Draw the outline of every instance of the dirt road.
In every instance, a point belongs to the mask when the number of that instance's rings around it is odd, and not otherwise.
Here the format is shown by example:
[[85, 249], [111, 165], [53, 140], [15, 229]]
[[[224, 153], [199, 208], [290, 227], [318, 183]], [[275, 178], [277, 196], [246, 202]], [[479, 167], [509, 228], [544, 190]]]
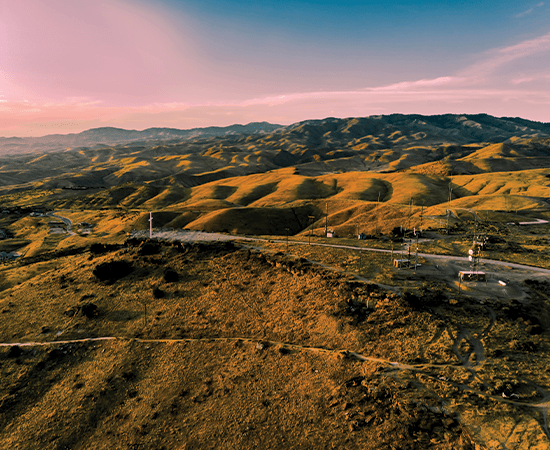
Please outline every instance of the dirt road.
[[[470, 270], [470, 262], [467, 257], [418, 253], [418, 257], [423, 259], [428, 263], [413, 269], [399, 269], [409, 272], [413, 270], [419, 277], [428, 278], [432, 277], [445, 282], [450, 286], [480, 300], [491, 298], [522, 300], [528, 295], [523, 283], [526, 279], [545, 280], [550, 276], [550, 270], [536, 267], [501, 261], [486, 259], [481, 259], [478, 270], [486, 274], [486, 282], [477, 282], [459, 283], [458, 272]], [[193, 231], [155, 230], [153, 236], [158, 239], [165, 240], [175, 240], [184, 242], [207, 241], [222, 241], [271, 242], [286, 243], [286, 239], [266, 239]], [[370, 252], [392, 253], [392, 250], [335, 244], [318, 243], [292, 240], [291, 245], [313, 245], [326, 247], [339, 248]], [[148, 237], [148, 231], [137, 231], [132, 236], [144, 238]], [[393, 252], [397, 259], [400, 253]]]

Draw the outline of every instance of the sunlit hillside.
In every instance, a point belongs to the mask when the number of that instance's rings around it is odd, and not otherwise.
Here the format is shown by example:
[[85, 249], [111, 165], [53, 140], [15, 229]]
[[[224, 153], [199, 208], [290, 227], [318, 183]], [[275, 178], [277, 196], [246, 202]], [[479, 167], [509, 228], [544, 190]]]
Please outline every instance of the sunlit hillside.
[[[484, 115], [461, 116], [451, 115], [438, 116], [393, 115], [360, 118], [307, 121], [286, 127], [270, 128], [246, 134], [227, 133], [214, 136], [192, 134], [184, 139], [171, 133], [171, 140], [137, 141], [97, 148], [82, 148], [9, 156], [0, 161], [0, 206], [5, 207], [26, 207], [74, 210], [120, 209], [173, 214], [170, 220], [157, 220], [157, 225], [254, 234], [294, 234], [326, 228], [327, 223], [340, 233], [353, 234], [360, 229], [368, 233], [383, 232], [399, 225], [418, 226], [424, 213], [441, 216], [454, 209], [515, 211], [547, 207], [550, 196], [550, 140], [544, 136], [550, 129], [546, 124]], [[108, 135], [121, 140], [123, 129]]]

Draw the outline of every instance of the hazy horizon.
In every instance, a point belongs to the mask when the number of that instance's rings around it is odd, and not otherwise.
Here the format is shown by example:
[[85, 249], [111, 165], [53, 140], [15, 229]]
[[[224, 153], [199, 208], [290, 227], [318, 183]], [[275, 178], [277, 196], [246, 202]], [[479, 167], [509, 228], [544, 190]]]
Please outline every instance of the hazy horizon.
[[[48, 133], [48, 134], [33, 136], [0, 136], [0, 139], [8, 139], [12, 138], [19, 139], [38, 139], [53, 136], [60, 136], [77, 135], [89, 131], [104, 129], [114, 129], [127, 132], [142, 132], [155, 129], [168, 129], [180, 131], [201, 130], [211, 128], [221, 128], [240, 127], [238, 126], [246, 127], [252, 124], [259, 123], [263, 123], [276, 126], [288, 127], [312, 120], [318, 120], [320, 121], [333, 119], [340, 120], [345, 120], [359, 118], [375, 117], [380, 115], [370, 115], [372, 116], [354, 117], [328, 117], [317, 119], [305, 119], [300, 121], [287, 124], [273, 123], [265, 121], [259, 122], [257, 121], [245, 123], [233, 123], [229, 125], [220, 126], [214, 125], [210, 125], [188, 128], [153, 126], [139, 129], [135, 128], [126, 128], [118, 126], [104, 125], [88, 128], [80, 131]], [[425, 115], [420, 115], [426, 117], [445, 115], [468, 116], [482, 115], [486, 113], [441, 113], [443, 114]], [[502, 117], [490, 116], [499, 119], [514, 119], [518, 117]], [[400, 113], [383, 114], [379, 116], [387, 116]], [[549, 122], [532, 121], [546, 124], [550, 124]], [[402, 115], [418, 115], [412, 113]], [[521, 117], [518, 119], [532, 120]]]
[[333, 117], [361, 117], [380, 114], [472, 114], [485, 113], [499, 117], [516, 117], [550, 123], [550, 8], [543, 2], [501, 2], [496, 9], [493, 2], [483, 1], [468, 5], [405, 1], [390, 5], [376, 1], [344, 1], [335, 6], [327, 1], [291, 2], [271, 0], [263, 2], [219, 0], [206, 3], [193, 0], [101, 0], [87, 5], [66, 0], [24, 0], [0, 4], [0, 137], [77, 133], [91, 128], [110, 127], [141, 130], [153, 127], [185, 129], [262, 122], [287, 125], [305, 120]]

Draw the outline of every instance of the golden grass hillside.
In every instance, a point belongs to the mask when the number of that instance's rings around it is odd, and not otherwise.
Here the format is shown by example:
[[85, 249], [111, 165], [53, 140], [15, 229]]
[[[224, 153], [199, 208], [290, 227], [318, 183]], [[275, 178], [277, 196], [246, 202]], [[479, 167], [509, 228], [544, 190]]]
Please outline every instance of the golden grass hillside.
[[[242, 248], [228, 243], [187, 245], [129, 241], [124, 245], [91, 249], [49, 260], [11, 268], [7, 276], [27, 271], [12, 287], [0, 290], [0, 309], [6, 324], [0, 331], [0, 341], [17, 344], [0, 347], [1, 370], [0, 387], [0, 448], [48, 449], [207, 448], [237, 449], [322, 448], [328, 442], [338, 448], [360, 449], [399, 448], [436, 450], [509, 447], [515, 441], [527, 449], [548, 448], [543, 408], [539, 406], [550, 385], [546, 369], [550, 346], [545, 332], [531, 334], [535, 322], [542, 331], [549, 326], [544, 285], [531, 286], [530, 307], [493, 300], [481, 306], [464, 295], [448, 297], [446, 289], [433, 280], [409, 288], [409, 294], [396, 293], [311, 262], [317, 258], [363, 269], [359, 259], [341, 249], [316, 251], [300, 247], [310, 259], [281, 252]], [[502, 393], [520, 395], [520, 400], [503, 398]]]
[[453, 190], [453, 199], [457, 196], [498, 195], [507, 194], [532, 197], [550, 198], [550, 185], [546, 170], [539, 170], [466, 176], [455, 176], [451, 178], [443, 178], [432, 175], [410, 173], [384, 174], [376, 174], [363, 172], [323, 175], [316, 177], [308, 177], [291, 173], [286, 170], [216, 181], [191, 189], [188, 200], [175, 204], [173, 208], [185, 208], [187, 204], [193, 204], [205, 199], [225, 200], [237, 206], [274, 206], [291, 203], [295, 201], [327, 199], [376, 201], [392, 203], [408, 204], [412, 198], [417, 205], [422, 203], [426, 206], [441, 204], [448, 200], [448, 186], [450, 182]]
[[[161, 223], [214, 231], [235, 230], [284, 235], [288, 228], [297, 233], [308, 231], [310, 226], [324, 231], [323, 214], [328, 211], [329, 226], [341, 233], [354, 234], [360, 229], [369, 233], [390, 231], [393, 226], [419, 226], [424, 207], [433, 216], [446, 216], [447, 209], [520, 210], [546, 208], [550, 197], [548, 139], [544, 138], [545, 125], [517, 119], [498, 119], [485, 115], [391, 116], [307, 121], [284, 129], [249, 135], [230, 135], [165, 142], [136, 142], [93, 149], [78, 149], [40, 154], [21, 155], [0, 161], [0, 208], [25, 208], [78, 211], [114, 209], [176, 213], [175, 220]], [[310, 208], [307, 219], [294, 212], [297, 208]], [[237, 224], [241, 216], [248, 226]], [[45, 247], [55, 243], [48, 237]], [[63, 239], [64, 244], [77, 238]]]
[[[448, 209], [463, 209], [512, 211], [547, 208], [550, 197], [550, 178], [546, 169], [447, 176], [443, 177], [433, 173], [398, 172], [390, 173], [357, 172], [349, 173], [332, 173], [313, 177], [297, 174], [291, 168], [244, 176], [227, 178], [206, 183], [193, 187], [183, 187], [175, 181], [140, 184], [129, 182], [113, 188], [93, 191], [49, 190], [24, 191], [1, 197], [2, 204], [19, 206], [46, 205], [51, 208], [73, 211], [106, 208], [174, 213], [178, 219], [171, 225], [219, 232], [233, 230], [240, 233], [249, 233], [286, 235], [288, 227], [294, 234], [308, 230], [313, 221], [314, 230], [324, 229], [324, 215], [328, 207], [330, 227], [348, 235], [356, 234], [358, 228], [370, 234], [378, 231], [389, 232], [394, 226], [419, 226], [421, 213], [444, 216]], [[299, 208], [305, 213], [296, 213]], [[166, 227], [169, 222], [161, 221]]]
[[[503, 120], [482, 115], [463, 117], [450, 115], [438, 117], [390, 115], [365, 118], [335, 119], [308, 121], [268, 133], [239, 134], [167, 141], [137, 141], [100, 148], [73, 148], [69, 145], [61, 146], [63, 150], [38, 152], [0, 158], [0, 192], [10, 192], [31, 187], [43, 189], [88, 189], [117, 186], [126, 182], [148, 183], [171, 177], [177, 179], [182, 187], [190, 187], [219, 179], [288, 168], [294, 168], [304, 175], [317, 176], [324, 172], [377, 171], [401, 170], [440, 161], [458, 164], [455, 170], [480, 171], [506, 171], [549, 166], [547, 139], [541, 138], [547, 131], [547, 125], [533, 122], [528, 127], [514, 119]], [[108, 129], [94, 133], [101, 143], [101, 132], [109, 134]], [[118, 130], [116, 141], [124, 134], [124, 130]], [[166, 135], [175, 136], [170, 131]]]
[[524, 153], [530, 154], [513, 147], [511, 144], [500, 143], [496, 143], [483, 148], [457, 161], [461, 162], [465, 162], [470, 164], [484, 172], [500, 172], [515, 171], [543, 167], [547, 167], [550, 162], [550, 156], [546, 153], [538, 153], [533, 156], [525, 156]]

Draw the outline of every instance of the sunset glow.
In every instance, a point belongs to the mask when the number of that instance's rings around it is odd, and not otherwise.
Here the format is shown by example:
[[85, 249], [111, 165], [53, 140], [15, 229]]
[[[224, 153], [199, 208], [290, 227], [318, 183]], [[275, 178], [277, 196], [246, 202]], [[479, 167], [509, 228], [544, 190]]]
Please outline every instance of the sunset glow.
[[188, 128], [260, 121], [284, 124], [311, 119], [397, 113], [441, 114], [446, 113], [484, 113], [550, 122], [550, 7], [543, 2], [501, 2], [495, 11], [493, 2], [483, 1], [470, 6], [408, 1], [393, 5], [369, 1], [350, 1], [333, 4], [324, 1], [210, 2], [163, 0], [140, 1], [102, 0], [91, 2], [22, 0], [0, 3], [0, 136], [40, 136], [45, 134], [78, 132], [103, 125], [137, 130], [152, 127]]

